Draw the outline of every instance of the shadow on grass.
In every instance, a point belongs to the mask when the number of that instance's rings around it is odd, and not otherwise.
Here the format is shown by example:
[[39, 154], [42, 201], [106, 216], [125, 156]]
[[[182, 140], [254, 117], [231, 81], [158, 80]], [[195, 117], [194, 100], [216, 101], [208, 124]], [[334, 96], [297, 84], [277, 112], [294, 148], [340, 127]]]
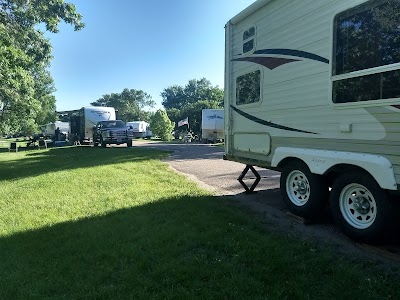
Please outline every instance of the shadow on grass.
[[[385, 280], [370, 269], [341, 261], [317, 250], [310, 244], [268, 234], [262, 231], [257, 221], [229, 205], [225, 205], [226, 199], [206, 196], [191, 197], [187, 196], [162, 200], [144, 205], [72, 222], [64, 223], [28, 232], [18, 233], [8, 237], [0, 238], [0, 299], [267, 299], [292, 299], [351, 298], [355, 292], [360, 299], [370, 299], [371, 294], [377, 297], [390, 294], [394, 299], [400, 297], [396, 280]], [[368, 279], [368, 289], [363, 288]]]
[[[156, 299], [151, 296], [157, 296], [161, 299], [168, 299], [183, 296], [192, 299], [198, 294], [204, 296], [196, 298], [203, 299], [207, 295], [212, 295], [211, 289], [221, 296], [228, 291], [221, 287], [232, 280], [230, 274], [236, 272], [234, 253], [240, 252], [240, 247], [234, 239], [238, 235], [229, 236], [229, 232], [239, 231], [240, 240], [245, 237], [244, 230], [253, 223], [235, 214], [229, 214], [229, 209], [218, 205], [218, 199], [209, 196], [187, 197], [165, 199], [145, 205], [117, 211], [105, 215], [59, 224], [49, 227], [27, 232], [18, 233], [8, 237], [0, 238], [0, 299]], [[233, 260], [221, 269], [221, 261]], [[223, 289], [217, 293], [218, 285]], [[214, 278], [220, 278], [219, 280], [212, 283]], [[198, 291], [205, 288], [203, 292]]]
[[111, 148], [83, 147], [66, 147], [64, 148], [53, 148], [45, 150], [41, 150], [19, 153], [15, 159], [10, 159], [12, 154], [3, 154], [3, 158], [8, 159], [0, 161], [0, 181], [5, 180], [17, 179], [40, 175], [46, 173], [72, 169], [93, 167], [97, 166], [128, 162], [141, 161], [155, 159], [161, 159], [167, 156], [168, 153], [150, 149], [130, 148], [115, 147]]

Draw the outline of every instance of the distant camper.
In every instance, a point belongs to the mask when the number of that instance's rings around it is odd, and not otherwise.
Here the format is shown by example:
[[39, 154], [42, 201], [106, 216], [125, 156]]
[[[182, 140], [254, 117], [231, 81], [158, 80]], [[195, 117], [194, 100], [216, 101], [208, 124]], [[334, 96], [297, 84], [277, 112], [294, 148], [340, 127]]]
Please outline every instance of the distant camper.
[[[46, 124], [44, 127], [43, 132], [43, 136], [56, 140], [56, 139], [60, 139], [60, 134], [67, 136], [70, 131], [70, 126], [69, 122], [65, 122], [55, 121], [57, 122]], [[56, 134], [56, 131], [58, 127], [58, 134]]]
[[211, 142], [215, 143], [224, 140], [224, 109], [202, 109], [202, 142]]
[[150, 124], [144, 121], [133, 121], [131, 122], [127, 122], [126, 125], [127, 129], [131, 131], [132, 131], [133, 137], [136, 138], [148, 138], [148, 139], [152, 137], [152, 133], [150, 129]]

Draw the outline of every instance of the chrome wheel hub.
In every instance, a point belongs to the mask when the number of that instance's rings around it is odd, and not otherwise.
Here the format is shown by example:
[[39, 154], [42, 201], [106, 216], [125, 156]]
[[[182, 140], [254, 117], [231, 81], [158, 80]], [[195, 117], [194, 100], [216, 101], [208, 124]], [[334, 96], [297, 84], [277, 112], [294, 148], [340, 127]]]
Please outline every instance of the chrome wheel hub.
[[294, 190], [296, 191], [301, 195], [306, 195], [307, 191], [307, 183], [303, 181], [299, 181], [299, 183], [298, 181], [296, 185], [295, 183]]
[[360, 229], [365, 229], [371, 226], [375, 220], [377, 215], [377, 205], [373, 195], [367, 188], [360, 184], [356, 183], [352, 183], [344, 187], [340, 195], [339, 202], [340, 209], [343, 217], [346, 222], [355, 228]]
[[368, 214], [369, 211], [371, 206], [369, 202], [366, 198], [361, 197], [357, 197], [354, 201], [354, 202], [353, 206], [355, 210], [356, 210], [361, 214], [363, 215]]
[[286, 188], [287, 194], [291, 202], [297, 206], [302, 206], [306, 204], [309, 199], [310, 195], [310, 184], [306, 175], [302, 172], [298, 170], [293, 170], [295, 171], [290, 172], [286, 180]]

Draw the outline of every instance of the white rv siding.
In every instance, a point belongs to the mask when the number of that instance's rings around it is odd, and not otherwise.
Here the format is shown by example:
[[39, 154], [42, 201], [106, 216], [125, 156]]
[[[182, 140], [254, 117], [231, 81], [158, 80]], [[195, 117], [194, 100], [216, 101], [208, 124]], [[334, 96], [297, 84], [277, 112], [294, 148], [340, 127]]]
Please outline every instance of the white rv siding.
[[224, 140], [224, 109], [202, 109], [202, 140]]
[[[334, 18], [337, 13], [366, 2], [365, 0], [306, 0], [302, 1], [288, 0], [260, 0], [255, 3], [266, 4], [251, 14], [238, 15], [226, 27], [226, 58], [225, 99], [226, 153], [234, 157], [253, 160], [264, 167], [269, 165], [276, 148], [288, 146], [374, 154], [386, 157], [393, 164], [397, 183], [400, 183], [400, 110], [390, 105], [400, 104], [399, 99], [340, 104], [333, 104], [331, 95], [333, 27]], [[300, 60], [282, 65], [272, 70], [260, 65], [246, 61], [232, 61], [236, 59], [253, 55], [254, 53], [242, 54], [243, 40], [243, 32], [255, 26], [255, 49], [290, 49], [308, 52], [329, 60], [329, 64], [307, 58], [291, 57]], [[261, 70], [261, 102], [236, 106], [236, 77], [256, 70]], [[265, 143], [271, 151], [246, 151], [235, 144], [235, 134], [239, 145], [243, 142], [238, 140], [246, 133], [257, 134], [264, 138], [270, 136], [270, 143]], [[315, 134], [297, 132], [268, 127], [251, 121], [232, 110], [231, 105], [236, 107], [248, 114], [269, 122]], [[280, 55], [268, 55], [277, 58], [289, 57]]]
[[136, 138], [148, 138], [152, 136], [152, 134], [150, 130], [150, 124], [144, 121], [134, 121], [130, 122], [127, 122], [126, 125], [132, 132], [133, 136]]
[[85, 138], [90, 139], [92, 138], [93, 132], [93, 128], [97, 123], [101, 121], [114, 120], [116, 119], [116, 115], [115, 110], [113, 107], [98, 107], [92, 106], [94, 107], [83, 107], [82, 110], [83, 117], [84, 123], [84, 130]]

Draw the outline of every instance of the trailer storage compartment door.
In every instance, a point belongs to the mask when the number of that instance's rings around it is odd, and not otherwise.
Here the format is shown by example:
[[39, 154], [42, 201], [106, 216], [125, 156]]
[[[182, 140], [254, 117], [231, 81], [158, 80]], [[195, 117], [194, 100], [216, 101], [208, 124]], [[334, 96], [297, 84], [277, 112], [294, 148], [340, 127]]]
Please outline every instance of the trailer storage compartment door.
[[267, 155], [271, 152], [271, 141], [269, 133], [248, 133], [242, 132], [244, 133], [234, 133], [233, 139], [234, 149], [240, 151], [249, 152]]

